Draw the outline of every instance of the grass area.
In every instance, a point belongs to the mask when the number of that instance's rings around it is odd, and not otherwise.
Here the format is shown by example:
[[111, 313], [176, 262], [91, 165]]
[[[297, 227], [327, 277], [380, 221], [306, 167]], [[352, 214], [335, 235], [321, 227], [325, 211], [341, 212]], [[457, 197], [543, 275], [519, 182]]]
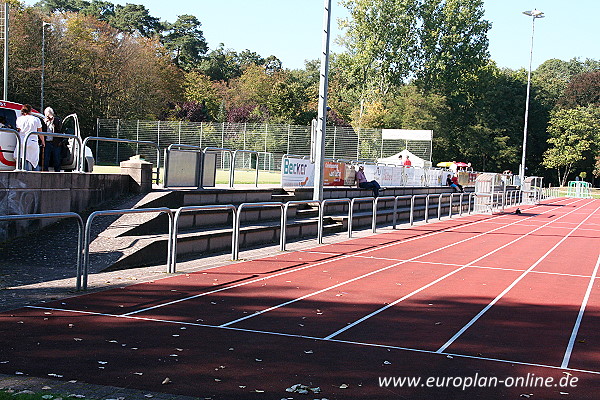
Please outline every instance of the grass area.
[[[280, 185], [281, 181], [281, 173], [278, 171], [271, 171], [259, 170], [259, 184], [267, 184]], [[236, 184], [254, 184], [256, 171], [252, 170], [236, 169], [234, 176]], [[116, 166], [109, 166], [95, 165], [93, 173], [103, 174], [120, 173], [120, 167]], [[229, 170], [218, 169], [216, 173], [216, 184], [225, 184], [229, 183]], [[161, 172], [161, 182], [162, 180], [162, 173], [164, 173], [164, 168]]]
[[[591, 192], [592, 198], [596, 199], [600, 199], [600, 189], [598, 188], [591, 188]], [[564, 187], [564, 186], [559, 188], [559, 196], [563, 197], [567, 197], [568, 191], [568, 187]]]

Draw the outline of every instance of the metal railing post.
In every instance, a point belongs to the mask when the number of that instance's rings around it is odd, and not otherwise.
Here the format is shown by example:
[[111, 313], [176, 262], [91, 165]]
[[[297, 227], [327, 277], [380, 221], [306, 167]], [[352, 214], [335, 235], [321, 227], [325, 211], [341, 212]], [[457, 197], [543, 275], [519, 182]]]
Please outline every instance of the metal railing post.
[[172, 252], [171, 241], [173, 233], [173, 213], [171, 209], [164, 207], [160, 207], [158, 208], [126, 209], [124, 210], [102, 210], [91, 213], [86, 221], [83, 245], [84, 249], [83, 256], [83, 271], [82, 286], [84, 290], [87, 289], [89, 270], [89, 248], [91, 240], [91, 228], [93, 220], [98, 216], [117, 215], [144, 213], [167, 213], [169, 216], [169, 233], [167, 247], [167, 272], [170, 272], [171, 262], [171, 254]]
[[[236, 262], [239, 258], [239, 237], [240, 233], [241, 221], [242, 210], [245, 208], [251, 208], [274, 207], [279, 207], [282, 214], [284, 209], [284, 204], [280, 202], [262, 202], [258, 203], [243, 203], [238, 206], [237, 210], [236, 219], [236, 223], [234, 227], [234, 247], [232, 251], [232, 259]], [[282, 237], [283, 226], [284, 220], [283, 215], [280, 215], [280, 248], [282, 244]]]
[[351, 200], [350, 207], [349, 220], [348, 222], [349, 226], [348, 231], [349, 237], [352, 237], [353, 214], [353, 210], [355, 202], [363, 202], [370, 201], [374, 202], [376, 198], [372, 197], [361, 197], [357, 198], [352, 198]]
[[76, 270], [76, 290], [81, 290], [82, 264], [82, 241], [84, 229], [84, 224], [80, 215], [74, 212], [65, 212], [63, 213], [28, 214], [14, 215], [4, 215], [0, 216], [0, 222], [5, 221], [30, 220], [31, 219], [64, 219], [73, 218], [77, 220], [78, 228], [77, 253]]
[[[319, 225], [320, 223], [319, 232], [319, 244], [323, 244], [323, 240], [324, 218], [324, 214], [326, 205], [332, 203], [348, 203], [348, 220], [350, 220], [352, 214], [351, 211], [351, 200], [348, 198], [340, 198], [338, 199], [324, 199], [321, 204], [321, 211], [319, 219]], [[351, 238], [351, 225], [349, 222], [348, 227], [348, 237]]]
[[374, 198], [373, 204], [372, 219], [372, 232], [376, 234], [377, 214], [378, 208], [378, 204], [379, 200], [384, 200], [382, 201], [390, 200], [394, 200], [394, 212], [393, 216], [395, 221], [396, 208], [397, 200], [395, 196], [384, 196], [380, 197]]
[[224, 210], [232, 212], [232, 249], [233, 247], [233, 232], [235, 228], [235, 221], [236, 207], [230, 204], [225, 205], [217, 205], [195, 206], [187, 206], [178, 208], [174, 214], [173, 223], [173, 227], [171, 233], [171, 261], [168, 273], [176, 273], [177, 251], [177, 242], [179, 219], [182, 213], [187, 212], [198, 212], [206, 210]]
[[321, 201], [317, 200], [300, 200], [296, 201], [290, 201], [285, 204], [282, 217], [283, 218], [281, 234], [281, 251], [285, 251], [287, 242], [286, 238], [287, 226], [287, 216], [288, 210], [290, 205], [317, 204], [318, 209], [319, 213], [318, 228], [318, 239], [321, 240], [322, 238], [322, 233], [320, 229], [322, 225], [321, 214], [322, 206]]

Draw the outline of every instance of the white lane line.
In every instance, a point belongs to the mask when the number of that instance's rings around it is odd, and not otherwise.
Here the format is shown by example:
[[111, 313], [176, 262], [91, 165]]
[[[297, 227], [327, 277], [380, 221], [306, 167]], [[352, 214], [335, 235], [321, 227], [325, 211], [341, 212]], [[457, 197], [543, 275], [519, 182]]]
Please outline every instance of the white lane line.
[[[317, 263], [294, 269], [287, 270], [276, 274], [263, 277], [206, 292], [176, 300], [171, 301], [142, 309], [123, 314], [127, 316], [149, 311], [155, 309], [202, 297], [223, 291], [274, 278], [279, 276], [312, 268], [358, 255], [373, 251], [372, 249], [369, 249], [358, 252], [328, 259]], [[380, 249], [398, 245], [405, 243], [430, 237], [439, 234], [452, 231], [452, 229], [457, 227], [454, 227], [443, 230], [433, 232], [392, 243], [376, 247]], [[477, 224], [504, 216], [505, 215], [498, 215], [487, 219], [479, 220], [472, 222], [468, 222], [469, 225]]]
[[[225, 327], [181, 321], [177, 321], [144, 317], [119, 315], [85, 311], [36, 306], [27, 306], [24, 308], [28, 308], [59, 312], [63, 312], [96, 316], [119, 318], [137, 321], [153, 322], [213, 329], [220, 329], [232, 331], [299, 339], [359, 346], [404, 351], [427, 354], [439, 354], [431, 350], [420, 349], [374, 343], [322, 338], [305, 335], [266, 331], [233, 327]], [[461, 358], [512, 364], [534, 367], [553, 369], [564, 369], [571, 372], [586, 373], [600, 375], [600, 371], [568, 368], [564, 368], [556, 366], [535, 363], [478, 356], [454, 353], [442, 353], [440, 355]]]
[[589, 300], [590, 295], [594, 285], [598, 270], [600, 266], [600, 254], [599, 256], [589, 283], [583, 300], [580, 309], [573, 329], [568, 344], [561, 366], [563, 368], [567, 368], [569, 363], [573, 348], [575, 340], [577, 336], [583, 316]]
[[[387, 270], [412, 261], [457, 245], [480, 237], [492, 233], [497, 230], [504, 229], [504, 228], [521, 222], [521, 219], [508, 224], [479, 234], [424, 253], [407, 260], [395, 263], [391, 265], [368, 273], [320, 290], [279, 304], [240, 318], [235, 320], [230, 321], [219, 326], [225, 327], [260, 315], [294, 303], [336, 288], [383, 271]], [[447, 274], [433, 282], [411, 293], [410, 295], [403, 298], [407, 298], [448, 277], [458, 272], [468, 266], [464, 266]], [[338, 332], [327, 337], [328, 338], [335, 336]], [[348, 328], [355, 325], [352, 324], [346, 327]], [[473, 262], [480, 261], [481, 257]], [[503, 247], [494, 250], [497, 251]], [[532, 216], [527, 218], [534, 218]], [[396, 303], [395, 301], [392, 305]]]
[[[326, 339], [330, 339], [348, 330], [374, 316], [386, 310], [424, 290], [446, 278], [464, 269], [469, 267], [479, 261], [505, 248], [526, 237], [540, 229], [544, 228], [546, 225], [554, 223], [554, 221], [550, 221], [545, 224], [528, 233], [524, 234], [510, 242], [474, 260], [460, 268], [408, 294], [374, 311], [336, 331], [326, 337]], [[569, 212], [558, 218], [566, 216], [574, 211]], [[508, 226], [520, 222], [519, 220], [511, 224], [505, 226]], [[495, 230], [504, 228], [496, 228]], [[493, 230], [487, 233], [493, 232]], [[579, 207], [584, 207], [584, 205]]]
[[538, 265], [572, 234], [572, 233], [576, 231], [578, 227], [584, 224], [592, 215], [600, 210], [599, 206], [593, 213], [589, 215], [574, 228], [540, 258], [529, 268], [525, 271], [493, 300], [451, 338], [436, 351], [440, 353], [443, 352], [453, 343], [483, 315], [492, 307], [531, 271]]
[[[580, 278], [585, 278], [589, 279], [593, 277], [590, 275], [573, 274], [556, 272], [542, 271], [531, 271], [532, 274], [542, 274], [562, 276]], [[485, 269], [520, 272], [524, 271], [527, 268], [490, 267], [492, 266], [473, 265], [469, 264], [467, 268]], [[430, 261], [426, 261], [412, 260], [413, 263], [429, 265], [434, 266], [443, 266], [458, 267], [465, 266], [465, 264], [459, 264], [439, 262]], [[409, 262], [405, 259], [399, 259], [379, 257], [365, 256], [358, 256], [355, 258], [363, 258], [367, 260], [380, 260], [396, 262], [404, 261]]]

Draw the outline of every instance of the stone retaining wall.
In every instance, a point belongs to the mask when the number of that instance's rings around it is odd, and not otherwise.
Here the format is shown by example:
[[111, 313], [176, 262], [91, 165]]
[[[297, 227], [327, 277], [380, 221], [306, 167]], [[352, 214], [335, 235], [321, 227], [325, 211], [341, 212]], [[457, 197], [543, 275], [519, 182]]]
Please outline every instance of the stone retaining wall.
[[[65, 212], [80, 212], [99, 205], [104, 202], [135, 191], [137, 185], [129, 175], [115, 174], [95, 174], [68, 172], [30, 172], [2, 171], [0, 175], [0, 215], [35, 214]], [[0, 241], [4, 241], [55, 222], [54, 220], [33, 220], [5, 223], [0, 223]]]

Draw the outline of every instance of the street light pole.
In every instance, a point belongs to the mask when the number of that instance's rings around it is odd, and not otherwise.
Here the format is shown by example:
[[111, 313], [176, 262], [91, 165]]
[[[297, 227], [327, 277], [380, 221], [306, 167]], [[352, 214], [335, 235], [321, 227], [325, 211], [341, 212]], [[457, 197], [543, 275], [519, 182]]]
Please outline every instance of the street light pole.
[[544, 13], [536, 9], [529, 11], [524, 11], [523, 14], [532, 17], [532, 30], [530, 51], [530, 55], [528, 75], [527, 81], [526, 102], [525, 108], [524, 127], [523, 139], [522, 154], [522, 158], [519, 172], [519, 176], [521, 184], [522, 185], [524, 181], [525, 175], [527, 134], [528, 130], [528, 125], [529, 103], [530, 93], [531, 79], [532, 63], [533, 47], [534, 35], [535, 19], [544, 17]]
[[44, 84], [45, 62], [45, 31], [46, 26], [49, 26], [50, 24], [46, 22], [42, 22], [42, 49], [41, 54], [42, 52], [41, 69], [41, 94], [40, 109], [42, 113], [44, 109]]
[[318, 108], [318, 114], [316, 126], [314, 159], [315, 164], [314, 177], [313, 200], [317, 200], [321, 201], [324, 199], [323, 190], [324, 168], [325, 148], [325, 140], [327, 109], [328, 75], [329, 75], [329, 50], [330, 32], [331, 10], [331, 0], [324, 0], [323, 28], [322, 37], [322, 49], [320, 71], [320, 78]]

